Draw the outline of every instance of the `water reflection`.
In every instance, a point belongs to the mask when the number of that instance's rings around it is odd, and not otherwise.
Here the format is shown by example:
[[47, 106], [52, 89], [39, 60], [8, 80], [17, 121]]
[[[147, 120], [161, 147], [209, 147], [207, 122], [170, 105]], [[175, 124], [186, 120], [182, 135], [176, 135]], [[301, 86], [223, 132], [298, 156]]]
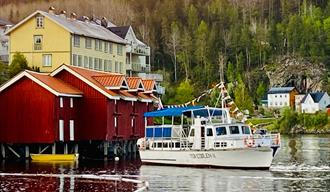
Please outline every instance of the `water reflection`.
[[7, 173], [48, 173], [63, 174], [67, 177], [32, 177], [12, 176], [0, 177], [0, 191], [111, 191], [133, 191], [137, 189], [137, 185], [128, 183], [86, 179], [70, 177], [71, 175], [84, 174], [88, 174], [101, 175], [105, 174], [112, 175], [125, 175], [133, 178], [150, 181], [150, 191], [234, 191], [323, 191], [329, 191], [330, 187], [330, 135], [304, 135], [293, 137], [282, 136], [282, 148], [274, 160], [273, 164], [270, 171], [240, 170], [220, 169], [204, 169], [163, 166], [141, 166], [140, 161], [122, 161], [118, 162], [104, 161], [79, 161], [79, 163], [60, 164], [56, 163], [31, 163], [7, 161], [1, 161], [0, 172]]

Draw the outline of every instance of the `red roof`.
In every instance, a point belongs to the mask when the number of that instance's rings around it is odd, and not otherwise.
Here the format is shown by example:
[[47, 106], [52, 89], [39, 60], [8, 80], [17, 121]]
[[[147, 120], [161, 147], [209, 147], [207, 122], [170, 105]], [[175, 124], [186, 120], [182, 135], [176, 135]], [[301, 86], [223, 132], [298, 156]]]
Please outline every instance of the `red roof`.
[[81, 91], [74, 87], [56, 78], [52, 77], [47, 74], [43, 74], [29, 71], [26, 71], [26, 72], [42, 82], [43, 83], [47, 85], [49, 87], [57, 92], [64, 94], [77, 95], [82, 95], [83, 93]]
[[120, 75], [108, 74], [107, 75], [97, 76], [93, 76], [93, 78], [105, 87], [113, 87], [120, 88], [125, 80], [125, 76], [124, 75]]
[[140, 82], [141, 84], [142, 82], [142, 78], [138, 77], [127, 77], [126, 80], [127, 78], [127, 82], [130, 89], [134, 89], [135, 90], [139, 89]]
[[74, 71], [85, 78], [96, 86], [109, 94], [113, 96], [118, 96], [118, 94], [110, 90], [106, 89], [104, 85], [103, 85], [98, 81], [95, 79], [93, 78], [96, 76], [105, 76], [114, 73], [100, 72], [99, 72], [87, 69], [83, 69], [83, 68], [66, 65], [68, 67], [72, 70]]
[[144, 79], [146, 80], [142, 80], [144, 87], [146, 92], [152, 92], [154, 90], [155, 82], [154, 80], [150, 79]]

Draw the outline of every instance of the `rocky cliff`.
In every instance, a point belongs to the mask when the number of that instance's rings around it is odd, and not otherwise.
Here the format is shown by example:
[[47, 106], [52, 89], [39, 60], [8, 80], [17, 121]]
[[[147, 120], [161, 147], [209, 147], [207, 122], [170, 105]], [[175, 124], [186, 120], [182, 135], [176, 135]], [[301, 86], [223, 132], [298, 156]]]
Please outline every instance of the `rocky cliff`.
[[268, 65], [264, 68], [269, 79], [270, 87], [277, 86], [295, 86], [300, 92], [304, 92], [317, 91], [323, 90], [324, 81], [327, 75], [327, 70], [324, 64], [320, 63], [313, 63], [305, 59], [299, 58], [288, 57], [284, 57], [278, 60], [274, 63], [276, 64]]

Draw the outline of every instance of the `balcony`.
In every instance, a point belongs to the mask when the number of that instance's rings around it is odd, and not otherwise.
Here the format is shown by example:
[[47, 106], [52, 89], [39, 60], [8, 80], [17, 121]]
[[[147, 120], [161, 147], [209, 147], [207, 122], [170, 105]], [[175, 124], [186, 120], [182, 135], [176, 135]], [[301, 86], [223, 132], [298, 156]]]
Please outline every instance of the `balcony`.
[[150, 56], [150, 47], [142, 45], [128, 45], [126, 48], [127, 53], [133, 52], [131, 53], [135, 54], [149, 56]]
[[138, 73], [138, 76], [144, 79], [153, 79], [157, 82], [162, 82], [163, 80], [163, 76], [162, 74], [150, 73]]

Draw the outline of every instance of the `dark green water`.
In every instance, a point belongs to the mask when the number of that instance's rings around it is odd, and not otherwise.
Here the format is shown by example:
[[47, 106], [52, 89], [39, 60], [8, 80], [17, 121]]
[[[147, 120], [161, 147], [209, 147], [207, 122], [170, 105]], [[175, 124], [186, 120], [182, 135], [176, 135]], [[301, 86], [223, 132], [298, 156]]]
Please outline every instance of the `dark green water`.
[[40, 164], [20, 162], [2, 162], [0, 172], [5, 173], [24, 173], [20, 176], [6, 176], [0, 177], [0, 191], [132, 191], [138, 188], [136, 185], [128, 183], [86, 179], [71, 178], [35, 177], [23, 176], [27, 173], [59, 173], [68, 175], [72, 174], [115, 175], [122, 175], [132, 178], [149, 181], [150, 187], [149, 191], [215, 191], [292, 191], [330, 191], [330, 135], [302, 135], [294, 137], [282, 136], [282, 148], [274, 160], [272, 166], [269, 171], [218, 169], [203, 169], [182, 167], [160, 166], [151, 166], [141, 165], [139, 161], [122, 161], [118, 163], [98, 161], [80, 161], [79, 164]]

